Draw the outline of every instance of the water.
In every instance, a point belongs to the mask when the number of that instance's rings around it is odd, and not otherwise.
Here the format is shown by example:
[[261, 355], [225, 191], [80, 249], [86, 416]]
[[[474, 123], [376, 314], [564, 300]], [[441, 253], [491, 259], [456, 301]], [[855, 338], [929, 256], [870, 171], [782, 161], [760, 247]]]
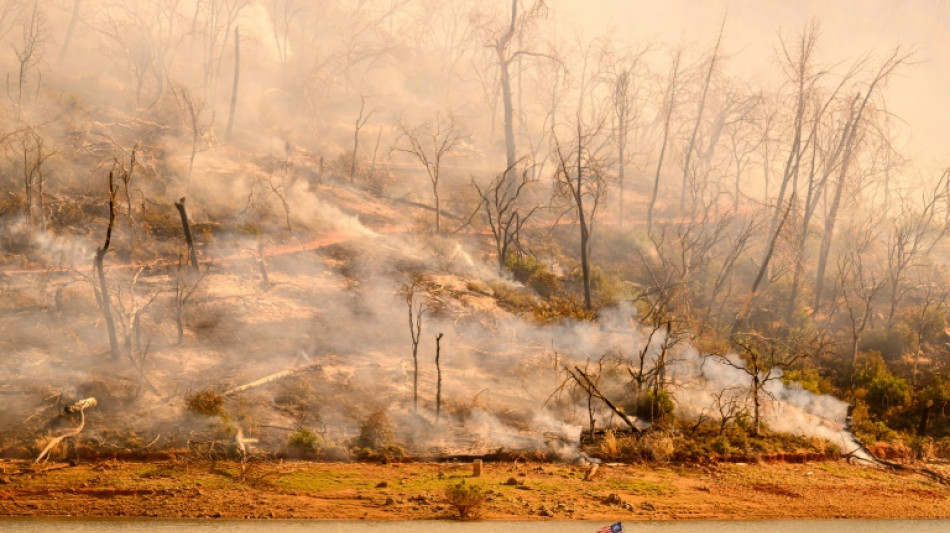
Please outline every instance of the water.
[[[238, 521], [216, 520], [28, 518], [0, 518], [0, 532], [5, 533], [134, 533], [362, 533], [370, 532], [384, 533], [520, 533], [537, 531], [547, 533], [591, 533], [609, 523], [592, 521], [498, 522], [410, 521], [381, 522], [377, 521]], [[624, 527], [626, 533], [901, 533], [909, 531], [916, 533], [933, 533], [950, 531], [950, 520], [824, 520], [798, 521], [755, 521], [625, 522]]]

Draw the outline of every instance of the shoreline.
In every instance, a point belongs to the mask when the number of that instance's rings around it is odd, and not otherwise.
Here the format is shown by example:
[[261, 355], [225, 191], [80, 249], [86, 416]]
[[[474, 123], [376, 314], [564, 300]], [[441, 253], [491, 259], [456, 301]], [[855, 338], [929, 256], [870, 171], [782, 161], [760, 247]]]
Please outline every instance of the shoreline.
[[917, 519], [950, 518], [950, 489], [920, 474], [892, 472], [850, 465], [842, 461], [805, 463], [733, 464], [690, 466], [602, 465], [591, 480], [585, 481], [588, 468], [569, 464], [512, 462], [485, 463], [480, 477], [473, 477], [471, 463], [396, 463], [392, 464], [285, 462], [248, 463], [242, 474], [240, 463], [185, 461], [141, 463], [104, 461], [74, 465], [52, 464], [32, 470], [32, 463], [3, 461], [0, 477], [0, 517], [140, 517], [167, 518], [367, 520], [452, 520], [457, 514], [444, 498], [445, 488], [463, 482], [480, 487], [487, 495], [479, 519], [504, 521], [571, 520], [724, 520]]

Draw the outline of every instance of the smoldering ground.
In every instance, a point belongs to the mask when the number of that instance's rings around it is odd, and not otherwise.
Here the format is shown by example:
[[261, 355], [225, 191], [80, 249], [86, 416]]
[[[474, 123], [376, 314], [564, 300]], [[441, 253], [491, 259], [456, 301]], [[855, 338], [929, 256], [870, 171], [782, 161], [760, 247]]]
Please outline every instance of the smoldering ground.
[[[515, 220], [533, 216], [513, 247], [545, 262], [556, 280], [569, 280], [579, 255], [577, 221], [590, 214], [595, 268], [635, 248], [637, 265], [617, 269], [648, 298], [665, 288], [658, 270], [686, 288], [684, 317], [698, 304], [710, 315], [696, 320], [716, 331], [736, 316], [762, 257], [777, 245], [775, 276], [798, 276], [789, 316], [828, 274], [811, 271], [813, 247], [831, 251], [828, 265], [841, 260], [838, 295], [818, 297], [805, 322], [826, 314], [830, 338], [850, 335], [839, 302], [866, 282], [843, 266], [856, 257], [878, 267], [889, 250], [874, 246], [853, 254], [836, 218], [864, 221], [862, 213], [884, 214], [868, 227], [897, 232], [908, 219], [928, 233], [945, 208], [940, 187], [917, 219], [921, 200], [903, 195], [918, 186], [898, 143], [906, 134], [884, 100], [890, 74], [912, 63], [901, 49], [864, 55], [839, 47], [853, 29], [852, 14], [829, 9], [829, 47], [804, 19], [793, 37], [767, 7], [743, 10], [721, 27], [703, 23], [693, 42], [628, 42], [639, 36], [607, 31], [592, 38], [588, 15], [566, 25], [576, 8], [560, 2], [486, 2], [120, 1], [36, 2], [0, 1], [0, 68], [12, 80], [0, 108], [0, 200], [3, 384], [5, 437], [24, 444], [42, 438], [58, 406], [87, 394], [100, 397], [84, 436], [106, 446], [138, 441], [171, 447], [215, 431], [229, 438], [238, 431], [272, 450], [286, 445], [289, 434], [303, 427], [333, 444], [351, 440], [373, 412], [385, 411], [395, 424], [395, 437], [415, 450], [555, 449], [571, 456], [581, 427], [621, 425], [615, 413], [570, 381], [565, 369], [588, 368], [604, 393], [628, 413], [640, 406], [628, 370], [642, 351], [646, 368], [654, 367], [666, 340], [643, 329], [632, 307], [601, 308], [598, 320], [538, 324], [524, 308], [550, 303], [496, 270], [509, 259], [489, 242], [488, 187], [511, 166], [527, 177]], [[694, 420], [747, 417], [752, 378], [736, 356], [702, 354], [680, 342], [671, 351], [663, 385], [679, 413]], [[760, 391], [766, 427], [795, 434], [825, 437], [848, 452], [844, 403], [801, 390], [774, 374]], [[308, 371], [228, 397], [212, 417], [188, 412], [186, 399], [195, 392], [216, 392], [313, 362]], [[419, 352], [419, 409], [413, 409], [414, 371], [405, 285], [416, 282], [423, 315]], [[202, 263], [197, 273], [188, 266], [175, 205], [184, 196]], [[104, 243], [111, 194], [116, 215], [103, 290], [92, 271], [92, 256]], [[894, 274], [893, 303], [920, 298], [917, 267]], [[111, 296], [119, 346], [107, 347], [102, 296]], [[442, 404], [436, 425], [435, 338], [441, 333]], [[655, 206], [669, 233], [645, 231], [641, 214]], [[563, 180], [576, 167], [577, 183], [598, 173], [571, 202]], [[809, 190], [801, 219], [786, 190]], [[719, 214], [724, 208], [749, 218], [749, 233]], [[604, 2], [603, 13], [634, 14], [635, 6]], [[780, 31], [762, 46], [746, 47], [748, 36]], [[708, 279], [711, 258], [726, 260], [719, 280]], [[853, 94], [865, 95], [869, 115], [858, 120]], [[680, 17], [670, 16], [661, 33], [681, 33]], [[787, 205], [785, 230], [765, 232]], [[530, 305], [498, 305], [502, 294]], [[578, 141], [576, 166], [564, 150]], [[842, 210], [819, 205], [843, 197]], [[846, 166], [834, 146], [849, 146]], [[438, 212], [443, 235], [430, 234]], [[796, 172], [810, 166], [808, 187]], [[767, 59], [743, 51], [775, 50]], [[869, 231], [868, 241], [895, 241]], [[777, 282], [768, 298], [785, 297]], [[761, 292], [753, 307], [769, 307]], [[798, 142], [807, 129], [815, 142]]]
[[[477, 260], [454, 238], [374, 232], [349, 215], [322, 207], [312, 211], [330, 216], [310, 222], [343, 235], [341, 241], [318, 250], [264, 257], [271, 286], [264, 290], [254, 240], [225, 239], [227, 252], [243, 245], [248, 254], [223, 262], [206, 264], [203, 278], [190, 274], [197, 289], [185, 308], [186, 337], [180, 346], [175, 339], [177, 265], [150, 270], [120, 269], [108, 271], [117, 292], [122, 337], [130, 336], [129, 310], [148, 301], [140, 325], [144, 348], [127, 345], [120, 361], [109, 361], [105, 332], [93, 294], [93, 280], [85, 273], [40, 273], [6, 276], [4, 288], [12, 305], [0, 320], [5, 333], [5, 389], [24, 393], [9, 396], [6, 423], [8, 444], [40, 440], [52, 411], [42, 409], [92, 394], [100, 396], [83, 439], [121, 448], [130, 433], [157, 447], [177, 445], [221, 429], [219, 416], [195, 415], [185, 404], [190, 392], [223, 390], [305, 364], [319, 363], [319, 368], [226, 398], [221, 412], [231, 429], [260, 440], [262, 448], [281, 449], [293, 428], [310, 427], [329, 443], [348, 443], [371, 413], [383, 410], [394, 423], [395, 439], [415, 453], [479, 454], [501, 449], [544, 451], [569, 459], [576, 456], [579, 435], [592, 413], [599, 427], [623, 426], [615, 414], [577, 388], [565, 387], [565, 367], [612, 368], [631, 366], [646, 344], [646, 367], [652, 367], [665, 339], [641, 328], [634, 308], [624, 304], [604, 311], [595, 322], [563, 321], [543, 326], [498, 307], [492, 290], [530, 291]], [[748, 404], [749, 375], [682, 344], [670, 357], [667, 387], [681, 416], [713, 416], [717, 394], [730, 390]], [[775, 380], [769, 384], [764, 420], [773, 430], [827, 439], [850, 452], [852, 440], [843, 428], [846, 404]], [[405, 285], [418, 282], [415, 305], [422, 305], [417, 412], [413, 407], [413, 371]], [[630, 377], [621, 372], [601, 372], [598, 386], [617, 403], [631, 409]], [[435, 335], [444, 334], [441, 343], [442, 404], [436, 421]], [[314, 195], [303, 195], [301, 201], [314, 202]]]

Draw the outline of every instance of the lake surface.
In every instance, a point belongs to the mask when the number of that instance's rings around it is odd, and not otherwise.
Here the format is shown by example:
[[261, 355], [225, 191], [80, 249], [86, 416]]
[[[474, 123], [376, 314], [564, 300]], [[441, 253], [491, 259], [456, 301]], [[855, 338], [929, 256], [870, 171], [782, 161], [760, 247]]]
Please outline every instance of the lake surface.
[[[137, 519], [34, 518], [0, 518], [0, 533], [192, 533], [364, 533], [368, 531], [380, 533], [496, 533], [536, 531], [547, 533], [592, 533], [608, 522], [579, 521], [511, 522], [397, 521], [391, 522], [356, 521], [250, 521]], [[950, 531], [950, 520], [817, 520], [813, 521], [731, 521], [650, 522], [632, 521], [624, 523], [626, 533], [850, 533], [933, 533]]]

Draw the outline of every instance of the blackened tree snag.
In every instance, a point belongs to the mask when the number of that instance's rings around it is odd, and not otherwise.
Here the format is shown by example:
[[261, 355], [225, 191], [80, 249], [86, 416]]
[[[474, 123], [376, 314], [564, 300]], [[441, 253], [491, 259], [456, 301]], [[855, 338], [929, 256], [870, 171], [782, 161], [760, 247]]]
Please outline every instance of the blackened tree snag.
[[189, 224], [185, 206], [186, 197], [182, 197], [179, 201], [174, 204], [180, 214], [185, 238], [188, 246], [190, 263], [193, 268], [197, 270], [199, 266], [192, 235]]
[[109, 336], [111, 356], [115, 362], [120, 358], [120, 351], [111, 306], [111, 300], [103, 267], [103, 261], [110, 245], [115, 219], [115, 201], [117, 190], [114, 181], [114, 172], [110, 171], [109, 178], [109, 214], [106, 237], [103, 245], [97, 249], [94, 261], [94, 269], [97, 275], [100, 287], [99, 294], [99, 302], [106, 324]]
[[439, 333], [436, 337], [436, 353], [435, 360], [437, 372], [436, 410], [436, 422], [438, 422], [440, 418], [441, 404], [442, 380], [442, 376], [440, 362], [441, 339], [443, 338], [443, 333]]

